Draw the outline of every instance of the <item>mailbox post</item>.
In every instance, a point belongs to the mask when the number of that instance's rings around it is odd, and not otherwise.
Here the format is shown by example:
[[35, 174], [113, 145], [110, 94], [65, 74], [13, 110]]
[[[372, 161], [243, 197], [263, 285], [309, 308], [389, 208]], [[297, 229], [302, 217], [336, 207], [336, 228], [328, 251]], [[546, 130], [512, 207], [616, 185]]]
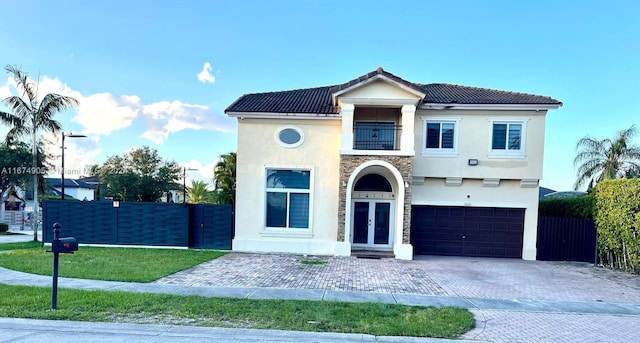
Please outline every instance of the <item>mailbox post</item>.
[[54, 232], [54, 236], [52, 242], [52, 248], [49, 252], [53, 252], [54, 257], [53, 264], [53, 270], [52, 275], [53, 279], [52, 288], [52, 295], [51, 308], [56, 310], [57, 306], [57, 299], [58, 277], [59, 253], [68, 253], [72, 254], [78, 250], [78, 244], [77, 239], [70, 237], [60, 238], [60, 224], [57, 222], [53, 224]]

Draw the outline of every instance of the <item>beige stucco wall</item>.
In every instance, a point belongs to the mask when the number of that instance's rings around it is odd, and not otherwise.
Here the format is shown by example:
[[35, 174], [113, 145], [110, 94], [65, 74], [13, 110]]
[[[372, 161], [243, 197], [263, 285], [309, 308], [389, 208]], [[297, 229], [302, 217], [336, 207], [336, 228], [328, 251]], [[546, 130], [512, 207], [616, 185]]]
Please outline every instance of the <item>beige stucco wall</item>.
[[[338, 152], [341, 126], [339, 120], [281, 119], [239, 119], [238, 124], [238, 152], [236, 222], [236, 233], [232, 249], [242, 251], [285, 252], [319, 254], [332, 254], [337, 234], [337, 209], [339, 170], [340, 157]], [[274, 167], [296, 167], [313, 168], [313, 180], [311, 226], [311, 235], [294, 236], [265, 232], [265, 166]], [[286, 148], [277, 143], [275, 135], [278, 129], [285, 126], [295, 126], [304, 132], [304, 143], [296, 148]]]
[[415, 99], [416, 101], [421, 97], [407, 90], [403, 89], [398, 86], [382, 80], [376, 80], [367, 84], [348, 91], [339, 96], [339, 100], [344, 99], [361, 99], [365, 100], [378, 99]]
[[[415, 118], [415, 144], [416, 156], [414, 166], [414, 176], [443, 177], [482, 178], [515, 179], [542, 179], [542, 174], [544, 147], [545, 123], [546, 111], [500, 111], [458, 110], [417, 110]], [[422, 149], [424, 144], [423, 119], [425, 118], [444, 118], [459, 119], [458, 130], [458, 142], [457, 157], [422, 157]], [[497, 158], [489, 156], [491, 146], [492, 128], [489, 118], [502, 119], [519, 119], [526, 120], [525, 158]], [[480, 163], [476, 166], [468, 166], [468, 159], [478, 159]]]

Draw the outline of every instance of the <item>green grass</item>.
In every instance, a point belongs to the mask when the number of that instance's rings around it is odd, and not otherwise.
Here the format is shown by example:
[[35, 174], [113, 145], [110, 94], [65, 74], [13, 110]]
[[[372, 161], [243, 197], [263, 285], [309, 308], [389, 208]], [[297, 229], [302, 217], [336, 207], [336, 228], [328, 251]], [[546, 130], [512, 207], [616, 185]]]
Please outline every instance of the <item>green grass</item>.
[[50, 311], [50, 289], [27, 286], [9, 286], [0, 284], [0, 317], [10, 317], [67, 320], [124, 322], [251, 328], [327, 332], [358, 333], [389, 336], [406, 336], [455, 338], [473, 328], [475, 324], [473, 315], [467, 310], [449, 307], [437, 308], [375, 303], [349, 303], [283, 300], [262, 300], [215, 298], [137, 293], [59, 289], [58, 310]]
[[[166, 249], [115, 248], [82, 247], [74, 254], [61, 254], [59, 261], [59, 276], [66, 277], [100, 280], [139, 282], [151, 282], [163, 277], [219, 257], [226, 253], [222, 252], [205, 250]], [[0, 266], [6, 268], [39, 275], [51, 275], [53, 255], [46, 252], [47, 247], [42, 247], [36, 242], [25, 242], [23, 243], [14, 243], [0, 244], [0, 250], [10, 250], [0, 254]]]
[[28, 242], [22, 242], [6, 243], [0, 244], [0, 251], [18, 250], [21, 249], [38, 249], [42, 247], [40, 242], [30, 241], [26, 241]]

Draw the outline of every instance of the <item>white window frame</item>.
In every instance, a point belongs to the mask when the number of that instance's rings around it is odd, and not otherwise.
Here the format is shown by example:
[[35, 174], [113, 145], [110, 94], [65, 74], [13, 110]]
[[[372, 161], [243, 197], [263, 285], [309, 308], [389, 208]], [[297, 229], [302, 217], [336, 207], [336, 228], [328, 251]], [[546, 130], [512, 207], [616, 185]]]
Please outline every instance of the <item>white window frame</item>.
[[[314, 167], [304, 166], [298, 166], [266, 165], [263, 170], [264, 205], [263, 206], [264, 210], [263, 227], [264, 229], [262, 233], [263, 236], [291, 237], [311, 237], [313, 230], [313, 208], [314, 182], [315, 184], [314, 176], [315, 172]], [[287, 227], [267, 227], [267, 192], [289, 193], [305, 193], [309, 194], [309, 203], [308, 228], [290, 228], [288, 223], [289, 219], [289, 203], [287, 203], [287, 213], [286, 217], [287, 223]], [[267, 188], [267, 170], [294, 170], [309, 171], [309, 189], [287, 188]], [[288, 202], [289, 197], [287, 197]]]
[[[488, 158], [526, 158], [526, 138], [528, 118], [489, 118], [490, 127], [489, 146], [489, 151]], [[508, 148], [508, 141], [507, 141], [504, 149], [493, 149], [493, 132], [494, 124], [507, 124], [507, 140], [508, 140], [509, 124], [520, 124], [521, 126], [520, 149], [517, 150]]]
[[[422, 145], [422, 156], [429, 157], [429, 156], [446, 157], [458, 157], [458, 141], [460, 125], [461, 118], [439, 117], [422, 117], [423, 124]], [[427, 138], [427, 123], [437, 123], [441, 124], [446, 123], [450, 123], [454, 124], [453, 148], [426, 148]], [[441, 141], [442, 134], [442, 130], [439, 138]]]
[[[285, 148], [296, 148], [303, 144], [305, 139], [305, 136], [303, 130], [296, 126], [289, 125], [287, 126], [280, 127], [274, 132], [274, 137], [277, 143], [281, 146]], [[280, 137], [281, 132], [288, 129], [290, 129], [295, 131], [300, 135], [300, 139], [298, 142], [291, 144], [286, 143], [281, 140]]]

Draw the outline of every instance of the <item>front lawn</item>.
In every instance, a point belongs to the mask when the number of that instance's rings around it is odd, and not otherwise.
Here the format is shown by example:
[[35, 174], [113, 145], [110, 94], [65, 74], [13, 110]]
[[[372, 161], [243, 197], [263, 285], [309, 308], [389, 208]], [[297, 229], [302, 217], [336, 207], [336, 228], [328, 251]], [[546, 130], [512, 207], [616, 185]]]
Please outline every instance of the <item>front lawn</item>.
[[[225, 254], [224, 252], [204, 250], [167, 249], [118, 248], [81, 247], [75, 254], [61, 254], [59, 261], [59, 276], [66, 277], [100, 280], [139, 282], [150, 282], [219, 257]], [[0, 267], [40, 275], [51, 275], [53, 257], [52, 253], [46, 252], [47, 247], [41, 247], [39, 242], [0, 243]]]
[[262, 300], [202, 297], [104, 291], [59, 289], [58, 310], [50, 310], [51, 289], [27, 286], [9, 286], [0, 284], [0, 301], [0, 317], [9, 317], [66, 320], [167, 324], [306, 331], [354, 333], [388, 336], [406, 336], [455, 338], [473, 328], [475, 324], [474, 317], [468, 310], [449, 307], [437, 308], [375, 303], [347, 303], [320, 301]]

